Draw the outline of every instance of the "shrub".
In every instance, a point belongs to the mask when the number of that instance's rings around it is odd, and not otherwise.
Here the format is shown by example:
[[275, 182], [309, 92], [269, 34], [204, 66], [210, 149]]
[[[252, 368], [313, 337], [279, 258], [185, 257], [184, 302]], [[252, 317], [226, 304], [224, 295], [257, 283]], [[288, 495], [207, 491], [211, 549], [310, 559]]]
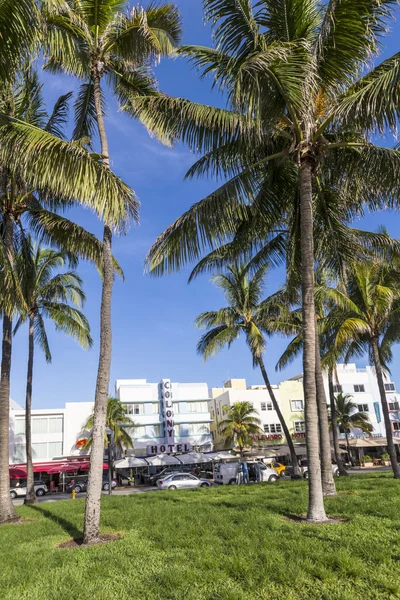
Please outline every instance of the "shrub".
[[370, 455], [367, 454], [363, 456], [362, 461], [364, 463], [372, 462], [372, 459]]
[[385, 461], [385, 462], [390, 460], [390, 458], [389, 454], [385, 453], [381, 455], [381, 460]]

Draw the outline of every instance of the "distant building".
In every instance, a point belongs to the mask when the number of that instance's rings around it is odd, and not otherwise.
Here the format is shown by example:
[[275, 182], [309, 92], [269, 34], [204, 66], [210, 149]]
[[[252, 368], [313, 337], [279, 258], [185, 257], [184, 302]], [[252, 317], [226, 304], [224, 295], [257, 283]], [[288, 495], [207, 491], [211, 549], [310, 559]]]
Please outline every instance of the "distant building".
[[[282, 445], [281, 451], [287, 451], [286, 441], [267, 390], [264, 385], [246, 387], [246, 379], [232, 379], [225, 383], [223, 388], [212, 388], [209, 392], [209, 410], [213, 421], [211, 428], [216, 448], [221, 449], [224, 445], [224, 440], [220, 434], [218, 425], [224, 414], [225, 409], [240, 401], [247, 401], [252, 404], [261, 422], [261, 427], [264, 435], [255, 436], [252, 449], [274, 449], [279, 457], [279, 445]], [[367, 413], [373, 428], [371, 437], [385, 437], [386, 435], [380, 396], [374, 368], [370, 366], [358, 369], [355, 364], [337, 364], [335, 374], [334, 389], [336, 395], [340, 392], [351, 395], [358, 411]], [[305, 427], [303, 381], [303, 375], [300, 375], [272, 386], [281, 411], [294, 443], [300, 445], [305, 444]], [[395, 436], [400, 436], [400, 396], [397, 392], [395, 383], [385, 376], [385, 387], [392, 429]], [[324, 372], [324, 380], [327, 403], [329, 403], [328, 376]], [[367, 435], [359, 430], [352, 431], [349, 437], [363, 437]], [[344, 432], [339, 430], [339, 437], [344, 439]]]
[[[133, 380], [119, 379], [115, 385], [115, 394], [126, 407], [126, 414], [130, 416], [136, 426], [126, 428], [133, 441], [135, 455], [155, 454], [163, 452], [183, 452], [191, 450], [213, 450], [212, 437], [210, 430], [211, 418], [208, 409], [208, 388], [206, 383], [178, 383], [165, 379], [158, 383], [148, 383], [145, 379]], [[58, 458], [85, 454], [87, 451], [77, 449], [75, 444], [87, 419], [93, 411], [94, 402], [67, 402], [64, 408], [56, 409], [32, 409], [32, 445], [34, 462], [41, 462]], [[10, 434], [9, 457], [10, 464], [18, 464], [26, 461], [25, 427], [25, 410], [12, 400], [10, 406]]]
[[[209, 392], [210, 399], [208, 404], [212, 421], [211, 430], [213, 435], [215, 447], [221, 450], [224, 446], [225, 442], [219, 431], [219, 423], [224, 417], [225, 411], [235, 403], [245, 401], [251, 403], [261, 422], [260, 426], [261, 430], [260, 435], [253, 437], [253, 449], [276, 448], [276, 455], [288, 453], [285, 447], [286, 440], [279, 420], [268, 391], [265, 385], [254, 385], [246, 388], [246, 379], [231, 379], [225, 383], [223, 388], [211, 388]], [[292, 438], [299, 443], [305, 440], [303, 387], [301, 381], [289, 381], [276, 385], [271, 385], [280, 409], [288, 426]], [[282, 445], [282, 449], [277, 448]]]

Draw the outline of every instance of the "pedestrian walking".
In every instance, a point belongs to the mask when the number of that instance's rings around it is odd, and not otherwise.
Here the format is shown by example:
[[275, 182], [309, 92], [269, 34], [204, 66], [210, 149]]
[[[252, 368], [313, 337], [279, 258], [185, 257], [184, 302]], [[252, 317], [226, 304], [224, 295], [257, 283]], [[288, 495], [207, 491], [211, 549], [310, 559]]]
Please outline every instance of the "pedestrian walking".
[[245, 461], [242, 465], [243, 478], [243, 482], [244, 484], [248, 484], [249, 482], [249, 476], [248, 467], [246, 462]]

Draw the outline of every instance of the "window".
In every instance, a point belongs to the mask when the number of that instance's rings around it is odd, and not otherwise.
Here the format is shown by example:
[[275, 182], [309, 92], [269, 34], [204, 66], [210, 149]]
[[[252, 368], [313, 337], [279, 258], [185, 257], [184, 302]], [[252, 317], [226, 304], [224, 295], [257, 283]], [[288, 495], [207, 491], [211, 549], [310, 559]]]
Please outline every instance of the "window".
[[266, 411], [267, 409], [267, 407], [266, 402], [261, 402], [261, 411]]
[[144, 404], [142, 403], [140, 404], [127, 404], [126, 407], [126, 414], [131, 415], [139, 415], [144, 413]]
[[268, 424], [264, 424], [264, 431], [265, 433], [269, 433], [269, 426]]
[[369, 409], [368, 404], [358, 404], [358, 411], [361, 412], [369, 412]]
[[154, 437], [161, 437], [161, 425], [154, 425], [153, 428], [153, 433]]
[[23, 419], [16, 419], [15, 422], [15, 435], [24, 435], [25, 433], [25, 420]]
[[395, 422], [394, 421], [393, 426], [394, 431], [400, 431], [400, 424], [399, 422]]
[[26, 462], [26, 445], [24, 444], [15, 444], [14, 447], [14, 455], [13, 459], [15, 463], [19, 463]]
[[187, 412], [190, 413], [199, 413], [206, 412], [208, 411], [208, 407], [207, 402], [187, 402]]
[[354, 387], [354, 392], [359, 393], [365, 392], [365, 386], [362, 384], [355, 384]]
[[48, 433], [62, 433], [63, 429], [63, 417], [61, 416], [59, 417], [50, 417], [49, 420], [49, 426]]
[[296, 421], [294, 422], [295, 432], [298, 433], [304, 433], [305, 431], [305, 421]]
[[268, 411], [272, 411], [273, 409], [273, 407], [272, 402], [267, 402], [267, 409]]
[[178, 414], [180, 411], [180, 407], [179, 402], [173, 402], [173, 410], [174, 414]]
[[209, 424], [201, 423], [190, 423], [188, 424], [182, 424], [177, 427], [178, 431], [178, 435], [184, 435], [182, 436], [191, 435], [196, 435], [209, 434], [210, 432]]
[[396, 411], [400, 410], [398, 402], [388, 402], [389, 410], [394, 411], [394, 410]]
[[385, 390], [388, 391], [395, 391], [395, 384], [393, 383], [388, 383], [386, 384], [385, 385]]
[[34, 443], [32, 444], [32, 448], [33, 458], [36, 459], [47, 458], [47, 442], [42, 442], [38, 443]]
[[152, 403], [152, 414], [159, 414], [160, 410], [160, 404], [158, 403]]
[[46, 417], [44, 418], [36, 418], [32, 419], [32, 434], [47, 434], [48, 430], [48, 418]]
[[270, 433], [281, 433], [282, 431], [282, 429], [281, 424], [270, 424]]
[[342, 393], [343, 389], [342, 391], [342, 385], [340, 384], [334, 384], [333, 387], [333, 392], [336, 393]]
[[138, 427], [130, 428], [129, 433], [131, 435], [132, 439], [138, 439], [145, 436], [146, 434], [146, 427], [144, 426], [136, 426]]
[[303, 400], [291, 400], [291, 411], [294, 412], [299, 412], [304, 410], [304, 404]]
[[48, 456], [49, 458], [53, 458], [59, 456], [61, 456], [63, 452], [63, 446], [62, 442], [49, 442], [48, 447]]

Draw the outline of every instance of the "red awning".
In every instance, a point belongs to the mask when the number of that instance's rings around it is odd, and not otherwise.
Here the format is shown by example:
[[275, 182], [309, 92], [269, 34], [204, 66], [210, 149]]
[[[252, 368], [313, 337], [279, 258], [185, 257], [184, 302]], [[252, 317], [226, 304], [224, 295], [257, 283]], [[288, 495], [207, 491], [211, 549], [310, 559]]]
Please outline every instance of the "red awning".
[[26, 470], [25, 470], [21, 468], [10, 468], [10, 479], [21, 479], [26, 478], [27, 475]]

